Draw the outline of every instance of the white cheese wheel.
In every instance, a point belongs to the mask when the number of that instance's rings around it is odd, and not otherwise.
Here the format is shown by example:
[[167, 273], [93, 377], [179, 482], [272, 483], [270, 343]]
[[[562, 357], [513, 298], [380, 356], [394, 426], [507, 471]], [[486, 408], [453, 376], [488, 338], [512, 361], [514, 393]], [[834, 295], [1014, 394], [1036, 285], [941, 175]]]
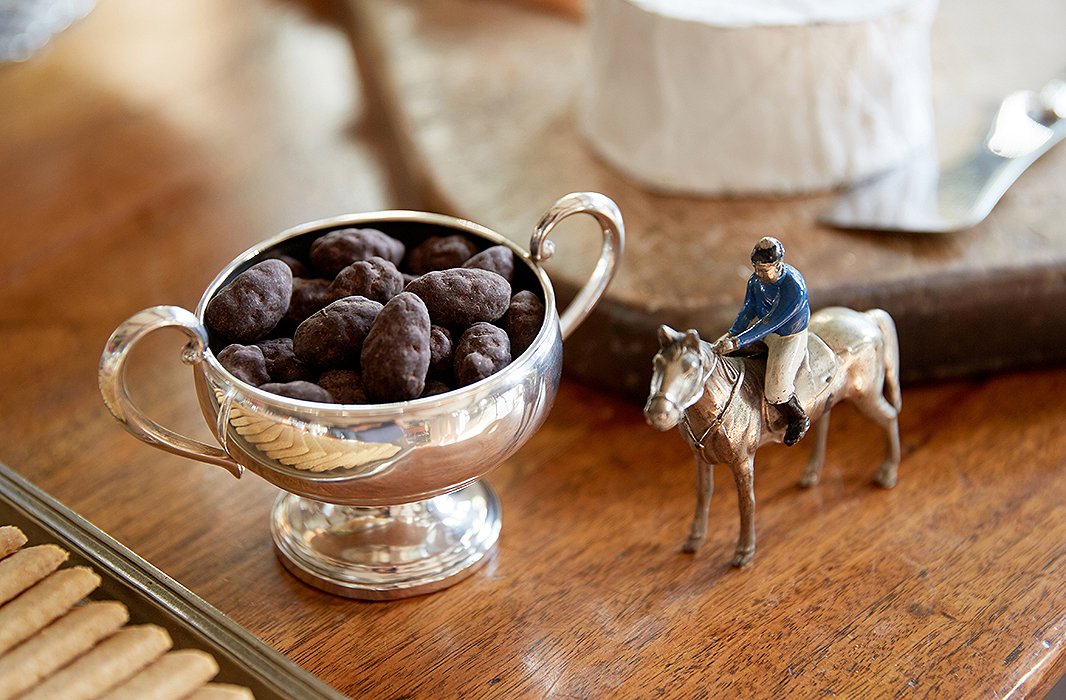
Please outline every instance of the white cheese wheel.
[[589, 70], [580, 112], [582, 130], [596, 151], [620, 171], [651, 189], [680, 194], [716, 194], [793, 193], [830, 188], [886, 170], [933, 140], [929, 36], [937, 0], [631, 0], [588, 0]]

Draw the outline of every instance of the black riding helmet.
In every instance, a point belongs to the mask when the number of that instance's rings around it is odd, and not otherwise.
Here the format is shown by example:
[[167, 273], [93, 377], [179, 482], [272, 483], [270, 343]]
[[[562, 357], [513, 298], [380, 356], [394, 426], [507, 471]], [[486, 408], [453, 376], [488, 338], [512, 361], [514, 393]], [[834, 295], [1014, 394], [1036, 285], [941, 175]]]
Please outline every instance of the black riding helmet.
[[779, 262], [783, 260], [784, 252], [784, 247], [778, 239], [769, 236], [760, 239], [754, 247], [751, 254], [751, 262], [754, 264], [769, 264]]

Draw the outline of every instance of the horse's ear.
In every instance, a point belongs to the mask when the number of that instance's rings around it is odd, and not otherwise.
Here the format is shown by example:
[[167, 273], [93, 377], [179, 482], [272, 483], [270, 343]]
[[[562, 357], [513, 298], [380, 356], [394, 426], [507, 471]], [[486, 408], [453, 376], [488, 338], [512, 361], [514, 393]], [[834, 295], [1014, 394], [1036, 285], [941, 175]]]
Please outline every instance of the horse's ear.
[[669, 345], [674, 342], [679, 334], [666, 324], [659, 326], [657, 334], [660, 348], [665, 348]]
[[698, 333], [695, 329], [688, 329], [685, 333], [682, 341], [684, 345], [694, 350], [698, 350], [700, 346], [700, 337]]

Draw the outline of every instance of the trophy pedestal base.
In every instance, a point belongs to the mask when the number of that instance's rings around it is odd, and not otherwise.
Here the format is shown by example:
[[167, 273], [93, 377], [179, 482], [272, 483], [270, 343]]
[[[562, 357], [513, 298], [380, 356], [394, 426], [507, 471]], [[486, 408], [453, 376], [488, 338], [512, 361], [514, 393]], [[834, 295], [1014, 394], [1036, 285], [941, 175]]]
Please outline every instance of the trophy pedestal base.
[[309, 585], [339, 596], [369, 600], [392, 600], [441, 590], [465, 578], [487, 561], [498, 540], [501, 523], [499, 501], [489, 486], [479, 481], [454, 492], [415, 503], [378, 507], [338, 506], [283, 493], [277, 498], [272, 511], [272, 534], [277, 554], [287, 570]]

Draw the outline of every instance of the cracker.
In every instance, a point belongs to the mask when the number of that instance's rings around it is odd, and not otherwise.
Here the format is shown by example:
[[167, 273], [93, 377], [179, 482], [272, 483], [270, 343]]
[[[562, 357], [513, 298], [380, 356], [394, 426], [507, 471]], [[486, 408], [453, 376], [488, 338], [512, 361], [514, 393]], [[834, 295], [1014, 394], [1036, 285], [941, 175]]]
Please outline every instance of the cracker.
[[128, 611], [122, 603], [111, 601], [101, 602], [92, 602], [71, 611], [22, 644], [0, 657], [0, 700], [7, 700], [32, 687], [55, 671], [89, 650], [98, 642], [114, 632], [128, 620]]
[[220, 684], [208, 683], [188, 697], [188, 700], [254, 700], [254, 694], [246, 687], [227, 684]]
[[1, 559], [13, 553], [26, 543], [27, 539], [20, 529], [14, 526], [0, 526], [0, 559]]
[[73, 567], [54, 572], [11, 601], [0, 607], [0, 655], [26, 639], [65, 613], [75, 604], [100, 584], [101, 578], [87, 567]]
[[166, 630], [154, 625], [141, 625], [123, 628], [72, 663], [21, 697], [20, 700], [41, 700], [60, 698], [66, 700], [86, 700], [97, 697], [108, 690], [127, 680], [170, 648], [172, 642]]
[[67, 552], [55, 545], [48, 544], [22, 549], [0, 561], [0, 604], [6, 603], [57, 569], [68, 557]]
[[211, 655], [203, 651], [190, 649], [168, 652], [121, 685], [104, 695], [102, 700], [181, 700], [217, 674], [219, 667]]

